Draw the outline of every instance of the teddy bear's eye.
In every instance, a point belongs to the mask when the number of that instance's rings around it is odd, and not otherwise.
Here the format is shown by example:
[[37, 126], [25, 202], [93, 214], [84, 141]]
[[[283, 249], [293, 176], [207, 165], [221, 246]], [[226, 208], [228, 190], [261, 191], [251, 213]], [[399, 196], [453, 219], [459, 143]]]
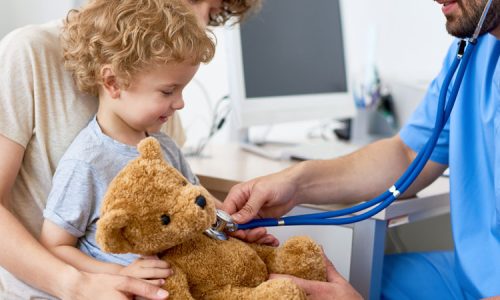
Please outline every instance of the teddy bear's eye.
[[203, 209], [206, 205], [206, 200], [204, 196], [200, 195], [198, 196], [197, 196], [195, 201], [196, 205], [197, 205]]
[[164, 214], [161, 217], [162, 224], [164, 225], [168, 225], [170, 222], [170, 217], [168, 215]]
[[182, 186], [186, 186], [188, 184], [187, 181], [184, 180], [181, 182]]

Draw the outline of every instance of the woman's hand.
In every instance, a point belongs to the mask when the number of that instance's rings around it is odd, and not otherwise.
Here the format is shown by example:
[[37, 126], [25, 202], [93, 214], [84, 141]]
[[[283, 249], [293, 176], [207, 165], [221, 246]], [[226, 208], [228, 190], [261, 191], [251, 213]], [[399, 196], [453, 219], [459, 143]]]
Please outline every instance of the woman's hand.
[[133, 299], [135, 295], [145, 299], [156, 300], [162, 300], [168, 298], [168, 292], [159, 287], [164, 284], [159, 280], [146, 281], [131, 277], [118, 275], [106, 274], [99, 274], [80, 272], [75, 269], [76, 276], [67, 276], [70, 280], [65, 284], [66, 289], [61, 299], [90, 300], [100, 300], [115, 299], [120, 300]]

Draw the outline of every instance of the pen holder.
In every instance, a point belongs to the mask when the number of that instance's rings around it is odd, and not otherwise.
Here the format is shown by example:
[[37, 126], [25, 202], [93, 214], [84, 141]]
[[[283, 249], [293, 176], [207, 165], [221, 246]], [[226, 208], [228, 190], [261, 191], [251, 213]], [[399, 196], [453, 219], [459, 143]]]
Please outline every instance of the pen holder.
[[390, 95], [383, 96], [378, 106], [357, 107], [356, 114], [351, 123], [351, 142], [358, 144], [366, 144], [378, 139], [392, 136], [397, 133], [397, 124], [393, 109], [392, 108], [392, 101]]

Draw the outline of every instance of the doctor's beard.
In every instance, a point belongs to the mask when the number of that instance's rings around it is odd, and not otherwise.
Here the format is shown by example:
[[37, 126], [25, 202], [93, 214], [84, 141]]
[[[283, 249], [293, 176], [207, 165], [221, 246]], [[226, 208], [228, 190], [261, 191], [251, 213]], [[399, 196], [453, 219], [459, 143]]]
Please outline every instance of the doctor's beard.
[[[460, 13], [446, 16], [447, 19], [446, 28], [450, 34], [459, 38], [468, 38], [472, 36], [478, 24], [487, 1], [485, 0], [456, 0], [460, 11]], [[487, 16], [480, 33], [481, 34], [487, 33], [500, 26], [500, 0], [493, 0]]]

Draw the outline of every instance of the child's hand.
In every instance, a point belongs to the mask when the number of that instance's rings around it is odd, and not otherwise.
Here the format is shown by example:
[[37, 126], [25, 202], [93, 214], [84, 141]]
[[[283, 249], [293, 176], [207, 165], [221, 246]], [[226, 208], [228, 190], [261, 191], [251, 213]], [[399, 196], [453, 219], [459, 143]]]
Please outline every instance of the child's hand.
[[162, 280], [173, 274], [168, 263], [162, 260], [155, 256], [148, 256], [146, 257], [142, 257], [134, 261], [129, 265], [121, 269], [119, 273], [121, 275], [130, 276], [135, 278], [148, 280], [149, 279], [160, 279]]

